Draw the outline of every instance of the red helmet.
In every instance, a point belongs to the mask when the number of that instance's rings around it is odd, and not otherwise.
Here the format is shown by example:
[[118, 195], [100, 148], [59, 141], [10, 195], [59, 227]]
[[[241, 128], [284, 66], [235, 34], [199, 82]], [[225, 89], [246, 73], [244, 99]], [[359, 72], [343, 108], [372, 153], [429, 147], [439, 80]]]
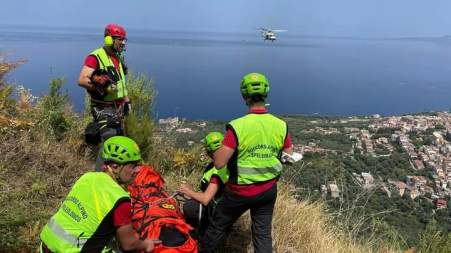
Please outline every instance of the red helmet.
[[107, 25], [104, 32], [104, 36], [108, 36], [108, 35], [113, 37], [126, 38], [126, 33], [125, 29], [121, 26], [117, 24], [113, 24], [113, 23]]

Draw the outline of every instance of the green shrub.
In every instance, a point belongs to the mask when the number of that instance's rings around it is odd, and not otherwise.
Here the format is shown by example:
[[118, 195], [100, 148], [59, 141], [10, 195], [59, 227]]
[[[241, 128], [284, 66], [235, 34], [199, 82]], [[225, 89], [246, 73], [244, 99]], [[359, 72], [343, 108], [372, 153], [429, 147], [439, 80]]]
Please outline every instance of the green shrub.
[[15, 106], [16, 102], [15, 100], [10, 98], [12, 91], [12, 86], [6, 85], [4, 86], [0, 86], [0, 109], [1, 111], [5, 111], [10, 113], [11, 111]]
[[37, 106], [40, 111], [41, 115], [34, 115], [38, 118], [36, 120], [41, 131], [45, 132], [50, 138], [56, 138], [57, 140], [61, 140], [66, 132], [70, 130], [75, 124], [75, 114], [71, 110], [69, 101], [69, 97], [67, 92], [62, 93], [61, 89], [64, 83], [64, 78], [55, 78], [50, 81], [49, 88], [49, 94], [41, 98]]
[[125, 128], [126, 134], [137, 142], [141, 149], [144, 160], [148, 160], [152, 151], [152, 134], [154, 129], [153, 112], [153, 105], [156, 93], [154, 89], [153, 83], [149, 78], [142, 74], [134, 75], [136, 74], [131, 73], [128, 78], [128, 95], [132, 104], [132, 110], [125, 120]]
[[451, 252], [451, 241], [450, 234], [446, 235], [440, 229], [435, 218], [428, 223], [428, 224], [423, 232], [419, 236], [417, 248], [417, 252], [438, 253], [444, 253]]
[[13, 87], [9, 84], [7, 84], [5, 80], [5, 76], [10, 72], [19, 66], [24, 63], [24, 61], [10, 62], [6, 61], [6, 56], [4, 52], [0, 52], [0, 111], [6, 113], [10, 114], [15, 112], [15, 105], [17, 104], [15, 100], [10, 97], [13, 91]]
[[377, 217], [373, 217], [371, 221], [371, 233], [369, 238], [378, 245], [389, 245], [391, 249], [398, 252], [407, 247], [407, 243], [399, 231], [394, 227], [385, 221], [381, 218]]

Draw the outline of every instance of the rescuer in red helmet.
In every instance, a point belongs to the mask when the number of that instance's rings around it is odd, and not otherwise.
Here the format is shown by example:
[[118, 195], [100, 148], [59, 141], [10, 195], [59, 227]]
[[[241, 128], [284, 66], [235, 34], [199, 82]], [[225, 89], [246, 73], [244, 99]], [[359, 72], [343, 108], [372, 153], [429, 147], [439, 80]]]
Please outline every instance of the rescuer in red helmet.
[[[125, 28], [117, 24], [109, 24], [105, 27], [104, 34], [104, 45], [90, 53], [86, 58], [84, 64], [80, 73], [78, 82], [80, 86], [86, 89], [90, 96], [90, 103], [91, 111], [94, 121], [90, 123], [85, 131], [85, 138], [88, 143], [93, 144], [101, 143], [110, 137], [118, 135], [125, 135], [123, 124], [124, 117], [131, 111], [131, 105], [128, 97], [127, 84], [126, 82], [127, 68], [124, 61], [124, 53], [127, 40]], [[100, 159], [96, 164], [100, 164]]]

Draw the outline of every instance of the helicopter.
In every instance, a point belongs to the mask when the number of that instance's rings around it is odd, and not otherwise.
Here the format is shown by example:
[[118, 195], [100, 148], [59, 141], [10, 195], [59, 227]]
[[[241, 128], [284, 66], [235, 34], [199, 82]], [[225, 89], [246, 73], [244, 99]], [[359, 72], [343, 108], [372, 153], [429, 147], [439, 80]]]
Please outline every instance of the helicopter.
[[261, 32], [261, 35], [264, 39], [264, 41], [268, 41], [266, 40], [273, 42], [277, 39], [276, 34], [276, 32], [286, 32], [287, 30], [270, 29], [268, 28], [258, 28], [260, 29], [256, 29]]

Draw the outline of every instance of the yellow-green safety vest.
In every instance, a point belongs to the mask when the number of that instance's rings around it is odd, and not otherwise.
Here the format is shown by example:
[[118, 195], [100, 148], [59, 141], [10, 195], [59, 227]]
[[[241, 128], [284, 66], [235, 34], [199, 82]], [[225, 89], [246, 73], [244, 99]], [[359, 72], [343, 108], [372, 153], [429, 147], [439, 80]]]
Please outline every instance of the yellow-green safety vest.
[[208, 187], [210, 180], [213, 175], [217, 175], [220, 179], [222, 183], [217, 193], [215, 194], [214, 199], [217, 200], [222, 196], [222, 192], [223, 187], [228, 180], [229, 176], [229, 172], [227, 168], [227, 167], [218, 170], [212, 165], [211, 164], [204, 172], [201, 180], [200, 189], [204, 192]]
[[[118, 58], [119, 62], [119, 75], [120, 79], [116, 84], [115, 82], [116, 89], [113, 90], [109, 93], [102, 99], [105, 101], [113, 101], [124, 97], [128, 95], [128, 93], [126, 85], [126, 80], [124, 72], [123, 66], [120, 60]], [[90, 53], [97, 58], [98, 62], [99, 69], [106, 70], [111, 67], [115, 69], [114, 63], [113, 62], [111, 58], [107, 53], [104, 48], [99, 48]]]
[[252, 113], [237, 119], [230, 122], [228, 126], [232, 127], [237, 137], [237, 162], [236, 166], [237, 174], [236, 183], [242, 185], [250, 184], [267, 181], [275, 178], [279, 176], [283, 167], [279, 159], [280, 153], [282, 150], [287, 133], [287, 126], [284, 121], [268, 113], [262, 114], [254, 114]]
[[129, 194], [108, 175], [103, 172], [88, 172], [77, 180], [56, 214], [52, 216], [41, 232], [40, 237], [43, 242], [52, 252], [64, 252], [71, 253], [81, 252], [85, 243], [89, 240], [103, 220], [119, 201], [129, 198]]

